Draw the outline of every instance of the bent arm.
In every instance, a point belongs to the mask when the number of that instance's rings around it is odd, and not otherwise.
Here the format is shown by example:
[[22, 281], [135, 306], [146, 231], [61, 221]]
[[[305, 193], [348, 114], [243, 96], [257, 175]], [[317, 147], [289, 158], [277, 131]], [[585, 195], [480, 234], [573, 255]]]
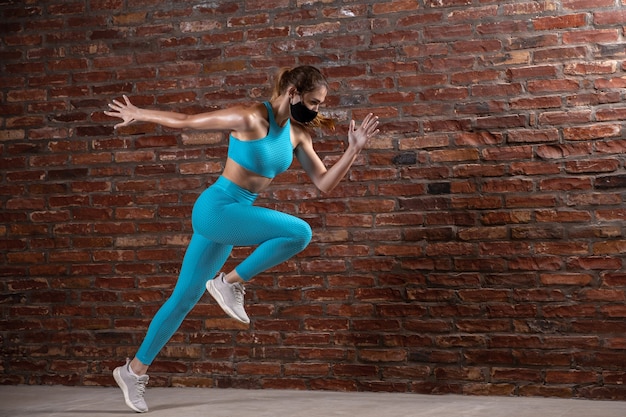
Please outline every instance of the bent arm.
[[345, 176], [354, 162], [358, 154], [354, 149], [349, 147], [335, 164], [328, 170], [317, 154], [313, 149], [312, 144], [308, 143], [303, 143], [295, 150], [296, 156], [304, 170], [311, 179], [314, 185], [322, 192], [327, 193], [333, 190]]
[[153, 123], [172, 128], [189, 128], [201, 130], [228, 130], [233, 131], [246, 130], [249, 119], [246, 112], [241, 108], [231, 108], [193, 115], [189, 115], [175, 112], [145, 109], [134, 106], [130, 101], [127, 96], [123, 95], [125, 103], [114, 100], [109, 105], [110, 111], [103, 112], [109, 116], [121, 118], [123, 122], [116, 124], [115, 128], [126, 126], [136, 121], [140, 121]]
[[344, 153], [340, 158], [331, 168], [327, 169], [322, 161], [314, 150], [311, 138], [302, 142], [296, 149], [296, 156], [305, 171], [309, 176], [317, 188], [324, 192], [329, 192], [333, 190], [345, 176], [361, 151], [366, 145], [368, 140], [379, 132], [378, 128], [378, 118], [369, 114], [358, 128], [355, 128], [355, 123], [353, 119], [350, 123], [348, 138], [348, 147]]

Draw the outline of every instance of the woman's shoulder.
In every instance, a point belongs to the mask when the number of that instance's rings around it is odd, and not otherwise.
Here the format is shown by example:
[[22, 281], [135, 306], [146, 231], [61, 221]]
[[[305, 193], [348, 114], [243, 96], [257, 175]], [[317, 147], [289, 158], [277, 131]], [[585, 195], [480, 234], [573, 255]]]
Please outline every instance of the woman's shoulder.
[[261, 101], [256, 103], [250, 103], [238, 104], [228, 108], [233, 116], [239, 117], [244, 127], [242, 130], [256, 130], [259, 126], [266, 127], [267, 123], [268, 113], [265, 106]]
[[231, 112], [237, 114], [241, 116], [263, 116], [267, 117], [267, 109], [263, 102], [253, 102], [251, 103], [243, 103], [230, 106], [228, 109]]

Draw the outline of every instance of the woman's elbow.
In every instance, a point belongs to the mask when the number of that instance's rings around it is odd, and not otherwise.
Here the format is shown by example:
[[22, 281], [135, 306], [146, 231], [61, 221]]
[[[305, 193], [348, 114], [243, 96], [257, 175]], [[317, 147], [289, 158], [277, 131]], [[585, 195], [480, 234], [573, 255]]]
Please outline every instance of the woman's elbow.
[[319, 181], [316, 185], [316, 186], [322, 193], [327, 194], [333, 191], [335, 188], [337, 184], [331, 184], [327, 183], [324, 181]]

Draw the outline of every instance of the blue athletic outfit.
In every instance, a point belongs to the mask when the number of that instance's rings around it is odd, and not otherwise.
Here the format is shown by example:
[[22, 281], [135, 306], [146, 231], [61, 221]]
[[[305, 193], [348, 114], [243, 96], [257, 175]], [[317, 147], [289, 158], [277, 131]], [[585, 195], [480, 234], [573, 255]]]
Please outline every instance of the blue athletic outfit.
[[[184, 257], [179, 277], [172, 294], [155, 315], [149, 327], [145, 338], [136, 355], [143, 364], [150, 365], [158, 353], [177, 330], [185, 317], [204, 294], [206, 282], [218, 273], [226, 261], [234, 246], [259, 246], [234, 269], [246, 282], [258, 274], [292, 257], [304, 249], [311, 240], [312, 232], [308, 223], [291, 215], [254, 205], [257, 195], [220, 176], [217, 181], [200, 195], [193, 207], [192, 216], [193, 235]], [[228, 156], [244, 168], [270, 179], [289, 168], [293, 158], [293, 147], [290, 136], [290, 121], [283, 127], [276, 125], [271, 105], [266, 101], [270, 128], [266, 137], [257, 140], [243, 141], [230, 136]]]
[[270, 126], [268, 135], [262, 139], [242, 141], [230, 135], [228, 152], [227, 156], [248, 170], [265, 177], [272, 178], [288, 169], [292, 162], [293, 158], [293, 147], [290, 136], [290, 120], [288, 119], [284, 127], [280, 127], [276, 124], [271, 106], [268, 102], [265, 103], [269, 116], [269, 122]]

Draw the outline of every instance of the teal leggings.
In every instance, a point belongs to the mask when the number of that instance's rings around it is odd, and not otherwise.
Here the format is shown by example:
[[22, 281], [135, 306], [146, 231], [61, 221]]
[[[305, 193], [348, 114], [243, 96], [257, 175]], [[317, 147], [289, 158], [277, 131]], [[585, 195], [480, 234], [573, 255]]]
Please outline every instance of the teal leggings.
[[273, 210], [252, 205], [258, 196], [238, 186], [221, 176], [214, 184], [202, 193], [195, 203], [192, 214], [192, 224], [194, 232], [184, 258], [177, 283], [170, 297], [157, 312], [149, 327], [145, 338], [136, 356], [143, 364], [150, 365], [158, 353], [180, 326], [183, 320], [204, 294], [206, 281], [214, 277], [224, 265], [234, 246], [249, 246], [258, 245], [252, 253], [234, 269], [246, 282], [258, 274], [292, 257], [304, 249], [311, 240], [312, 232], [308, 223], [296, 217]]

